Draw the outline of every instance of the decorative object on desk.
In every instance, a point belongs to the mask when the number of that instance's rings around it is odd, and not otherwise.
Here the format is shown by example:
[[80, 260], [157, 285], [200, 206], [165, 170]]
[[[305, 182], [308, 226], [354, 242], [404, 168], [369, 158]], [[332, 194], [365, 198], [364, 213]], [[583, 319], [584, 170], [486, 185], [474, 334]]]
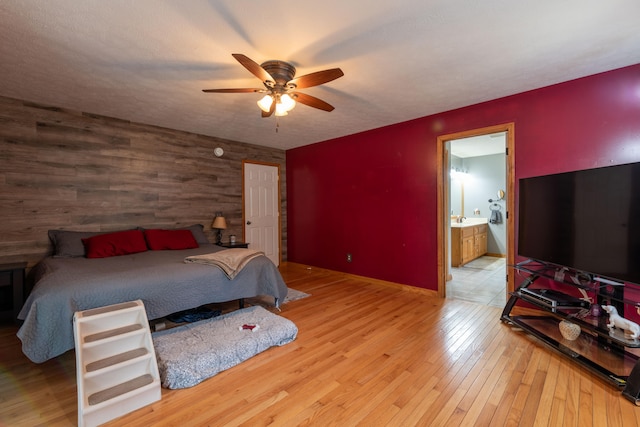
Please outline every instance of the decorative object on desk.
[[566, 339], [572, 341], [576, 340], [580, 336], [581, 330], [580, 326], [571, 322], [567, 320], [562, 320], [559, 324], [559, 329], [562, 336]]
[[236, 236], [232, 234], [232, 235], [229, 236], [229, 240], [230, 244], [235, 244], [236, 242]]
[[616, 307], [609, 305], [603, 305], [602, 308], [604, 310], [609, 314], [609, 320], [607, 326], [611, 332], [614, 327], [616, 328], [624, 330], [625, 338], [637, 339], [640, 333], [640, 326], [637, 324], [629, 320], [624, 318], [618, 314]]
[[222, 237], [222, 230], [227, 228], [227, 226], [225, 218], [223, 217], [221, 212], [216, 212], [216, 215], [212, 224], [212, 228], [217, 229], [216, 240], [216, 244], [217, 244], [221, 243]]

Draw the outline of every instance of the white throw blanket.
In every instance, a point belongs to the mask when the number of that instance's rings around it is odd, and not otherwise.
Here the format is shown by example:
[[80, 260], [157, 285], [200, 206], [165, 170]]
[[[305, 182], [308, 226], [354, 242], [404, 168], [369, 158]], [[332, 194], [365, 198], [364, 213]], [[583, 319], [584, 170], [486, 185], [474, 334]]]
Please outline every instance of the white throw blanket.
[[195, 263], [216, 266], [223, 270], [229, 279], [233, 279], [242, 269], [246, 264], [254, 258], [265, 255], [263, 252], [251, 249], [239, 248], [235, 248], [207, 254], [190, 256], [184, 259], [184, 263]]

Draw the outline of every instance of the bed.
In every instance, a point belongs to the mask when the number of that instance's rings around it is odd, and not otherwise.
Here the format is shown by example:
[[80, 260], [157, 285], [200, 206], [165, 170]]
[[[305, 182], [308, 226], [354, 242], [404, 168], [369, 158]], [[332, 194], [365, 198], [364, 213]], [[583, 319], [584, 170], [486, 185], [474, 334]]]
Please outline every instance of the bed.
[[22, 342], [23, 353], [33, 362], [41, 363], [74, 348], [73, 327], [72, 321], [74, 312], [111, 304], [140, 299], [144, 302], [148, 318], [152, 320], [180, 311], [198, 307], [204, 304], [229, 301], [263, 295], [272, 296], [276, 307], [285, 298], [288, 290], [276, 266], [264, 255], [251, 259], [233, 279], [229, 279], [223, 270], [215, 266], [184, 262], [186, 257], [221, 251], [225, 248], [209, 243], [200, 226], [192, 226], [193, 235], [197, 242], [196, 246], [184, 249], [147, 249], [132, 253], [105, 257], [89, 258], [83, 246], [82, 236], [92, 233], [54, 231], [49, 233], [54, 245], [54, 254], [34, 266], [33, 272], [35, 284], [18, 317], [23, 322], [17, 334]]

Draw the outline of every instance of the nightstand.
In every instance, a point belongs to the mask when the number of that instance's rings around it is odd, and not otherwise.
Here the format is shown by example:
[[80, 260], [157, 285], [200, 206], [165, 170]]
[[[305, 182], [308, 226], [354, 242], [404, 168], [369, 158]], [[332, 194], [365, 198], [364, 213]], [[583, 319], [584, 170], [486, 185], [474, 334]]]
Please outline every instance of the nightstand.
[[236, 243], [223, 242], [217, 243], [217, 245], [226, 248], [248, 248], [249, 243], [242, 242], [238, 241], [234, 242]]
[[11, 320], [16, 321], [18, 314], [21, 309], [24, 302], [23, 296], [24, 294], [25, 270], [27, 263], [24, 262], [0, 264], [0, 320]]

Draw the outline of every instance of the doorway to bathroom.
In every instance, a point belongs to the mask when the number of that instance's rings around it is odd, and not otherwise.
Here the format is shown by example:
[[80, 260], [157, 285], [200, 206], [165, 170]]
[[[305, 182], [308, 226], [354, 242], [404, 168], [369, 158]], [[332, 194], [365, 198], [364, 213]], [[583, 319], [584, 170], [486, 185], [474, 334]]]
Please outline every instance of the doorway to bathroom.
[[448, 141], [450, 170], [449, 178], [450, 234], [450, 249], [449, 254], [450, 274], [446, 283], [446, 298], [460, 299], [481, 304], [503, 307], [505, 302], [506, 288], [506, 271], [507, 237], [505, 215], [506, 209], [505, 200], [506, 176], [506, 132], [492, 133]]
[[439, 228], [438, 243], [440, 248], [438, 292], [441, 296], [466, 300], [488, 305], [504, 307], [508, 292], [513, 289], [513, 272], [506, 266], [513, 263], [514, 252], [513, 219], [508, 216], [513, 209], [513, 123], [438, 137], [439, 178], [438, 211]]

